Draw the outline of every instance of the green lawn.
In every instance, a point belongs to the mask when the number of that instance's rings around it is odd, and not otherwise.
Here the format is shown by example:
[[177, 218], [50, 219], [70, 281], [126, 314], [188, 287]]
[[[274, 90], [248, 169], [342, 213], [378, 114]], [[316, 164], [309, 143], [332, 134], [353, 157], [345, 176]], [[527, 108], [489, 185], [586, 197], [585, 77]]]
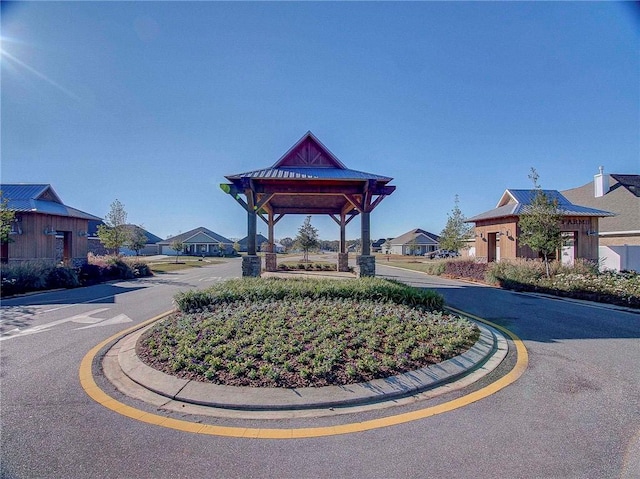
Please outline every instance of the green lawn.
[[224, 263], [224, 260], [195, 257], [185, 256], [177, 258], [177, 263], [175, 258], [168, 258], [162, 261], [149, 262], [148, 264], [152, 271], [157, 274], [166, 273], [191, 268], [197, 268]]

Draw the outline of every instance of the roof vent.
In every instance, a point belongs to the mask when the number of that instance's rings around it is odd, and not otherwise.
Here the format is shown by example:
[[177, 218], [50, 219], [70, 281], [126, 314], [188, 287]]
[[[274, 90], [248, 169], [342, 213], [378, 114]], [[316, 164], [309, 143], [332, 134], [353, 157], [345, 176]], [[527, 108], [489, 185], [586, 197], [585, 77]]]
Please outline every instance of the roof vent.
[[600, 165], [598, 174], [594, 175], [594, 195], [596, 198], [604, 196], [609, 190], [609, 175], [604, 174], [604, 167]]

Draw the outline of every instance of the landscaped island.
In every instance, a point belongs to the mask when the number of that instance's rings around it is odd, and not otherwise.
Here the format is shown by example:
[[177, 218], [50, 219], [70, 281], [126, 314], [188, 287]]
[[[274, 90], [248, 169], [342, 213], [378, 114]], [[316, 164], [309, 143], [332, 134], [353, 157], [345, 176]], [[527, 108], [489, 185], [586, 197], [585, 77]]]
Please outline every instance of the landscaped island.
[[179, 310], [154, 326], [143, 335], [137, 345], [138, 356], [150, 366], [179, 377], [235, 386], [278, 387], [311, 387], [348, 384], [396, 375], [449, 359], [469, 349], [479, 337], [479, 329], [468, 320], [443, 312], [443, 297], [435, 292], [417, 289], [392, 281], [375, 278], [362, 278], [357, 280], [277, 279], [257, 279], [228, 280], [204, 291], [189, 291], [175, 296]]

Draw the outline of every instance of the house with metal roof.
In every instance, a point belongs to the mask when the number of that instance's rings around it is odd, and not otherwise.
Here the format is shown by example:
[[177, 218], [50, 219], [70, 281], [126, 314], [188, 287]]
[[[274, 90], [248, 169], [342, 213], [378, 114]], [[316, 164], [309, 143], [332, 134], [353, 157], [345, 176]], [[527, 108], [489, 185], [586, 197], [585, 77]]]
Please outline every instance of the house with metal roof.
[[199, 256], [221, 256], [234, 254], [233, 241], [204, 227], [199, 227], [189, 231], [173, 236], [157, 243], [158, 249], [158, 254], [175, 255], [178, 253], [171, 246], [177, 241], [183, 242], [183, 248], [180, 254]]
[[434, 252], [439, 249], [439, 236], [424, 230], [417, 228], [390, 240], [389, 239], [390, 247], [387, 252], [391, 254], [406, 255], [424, 255], [428, 253]]
[[7, 200], [7, 208], [15, 213], [9, 243], [3, 244], [1, 257], [3, 263], [16, 263], [28, 261], [44, 261], [78, 266], [87, 262], [88, 247], [87, 242], [88, 222], [92, 220], [100, 221], [100, 218], [64, 204], [50, 184], [1, 184], [2, 198]]
[[[523, 258], [537, 258], [537, 254], [528, 247], [519, 242], [520, 231], [519, 224], [519, 217], [528, 212], [538, 190], [506, 189], [495, 208], [470, 218], [466, 221], [475, 223], [475, 255], [477, 259], [491, 262], [502, 259]], [[576, 257], [594, 261], [598, 261], [598, 223], [600, 218], [612, 217], [615, 213], [572, 203], [557, 190], [542, 190], [548, 199], [556, 202], [562, 217], [560, 226], [564, 240], [564, 245], [558, 256], [563, 262], [572, 264]]]

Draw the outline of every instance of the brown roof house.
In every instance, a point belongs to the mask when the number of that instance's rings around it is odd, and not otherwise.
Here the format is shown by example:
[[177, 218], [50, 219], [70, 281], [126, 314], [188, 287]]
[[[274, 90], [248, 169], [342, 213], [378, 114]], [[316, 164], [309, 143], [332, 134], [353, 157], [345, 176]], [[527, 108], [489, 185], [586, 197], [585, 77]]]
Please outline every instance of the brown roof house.
[[389, 242], [391, 246], [388, 251], [390, 254], [407, 255], [423, 255], [427, 253], [433, 252], [439, 249], [439, 236], [421, 229], [417, 228], [390, 240]]
[[591, 207], [614, 212], [615, 216], [605, 217], [600, 220], [598, 232], [600, 251], [600, 257], [604, 267], [611, 269], [629, 269], [640, 270], [640, 175], [626, 174], [604, 174], [604, 168], [600, 166], [599, 173], [595, 175], [593, 181], [579, 187], [563, 191], [563, 195], [572, 202]]
[[178, 253], [171, 247], [175, 241], [179, 241], [183, 243], [183, 250], [179, 253], [196, 256], [220, 256], [233, 255], [235, 252], [232, 241], [204, 227], [200, 227], [189, 231], [166, 239], [157, 243], [158, 253], [166, 255], [175, 255]]
[[71, 207], [64, 204], [50, 184], [1, 184], [0, 188], [3, 198], [8, 200], [7, 209], [14, 211], [15, 215], [9, 244], [2, 244], [2, 263], [18, 263], [28, 261], [43, 261], [78, 266], [87, 262], [88, 246], [88, 221], [93, 220], [100, 221], [100, 218]]
[[[477, 259], [490, 262], [502, 259], [525, 258], [538, 258], [537, 254], [528, 247], [519, 243], [519, 217], [529, 209], [537, 190], [507, 189], [494, 209], [471, 218], [466, 221], [475, 223], [475, 255]], [[574, 259], [581, 258], [594, 261], [598, 261], [598, 237], [599, 219], [615, 216], [611, 212], [574, 204], [556, 190], [543, 190], [548, 199], [557, 201], [562, 216], [561, 227], [565, 245], [558, 253], [564, 263], [573, 264]]]

